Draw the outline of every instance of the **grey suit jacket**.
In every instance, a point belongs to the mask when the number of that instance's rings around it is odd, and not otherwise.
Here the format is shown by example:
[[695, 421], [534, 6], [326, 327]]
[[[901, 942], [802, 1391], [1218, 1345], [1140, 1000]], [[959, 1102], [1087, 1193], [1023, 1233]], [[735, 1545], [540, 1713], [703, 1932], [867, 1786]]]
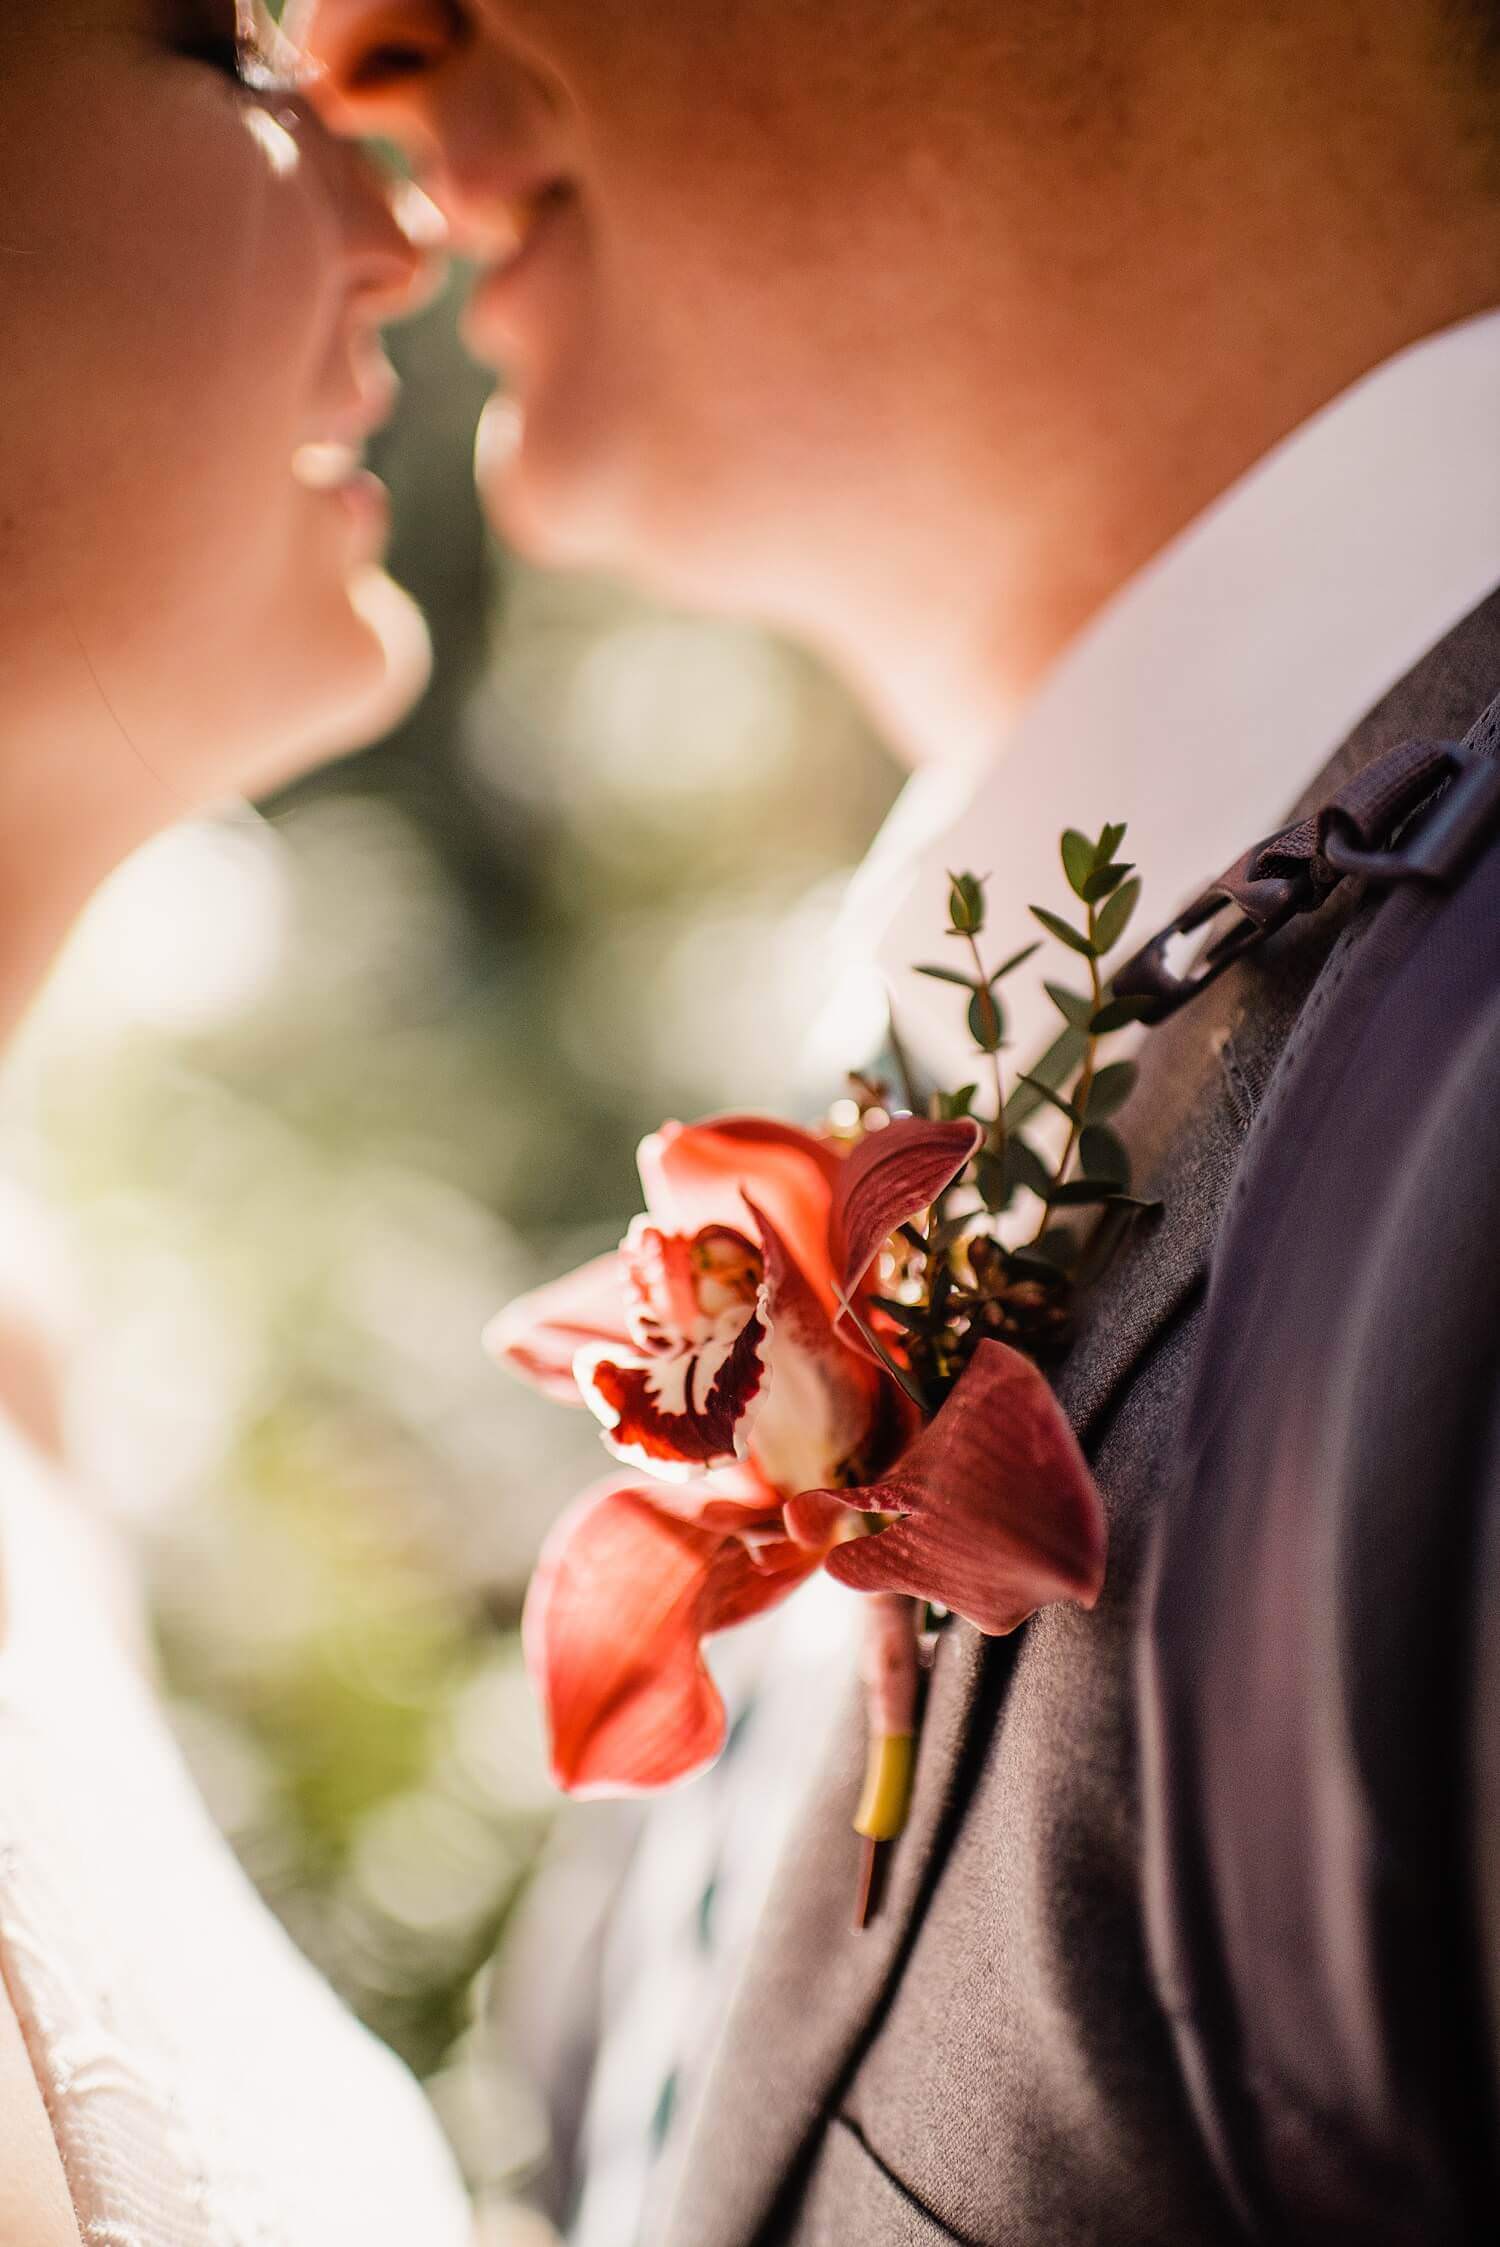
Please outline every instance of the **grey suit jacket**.
[[1250, 2234], [1296, 2247], [1469, 2247], [1500, 2232], [1500, 1800], [1500, 715], [1500, 694], [1468, 741], [1476, 756], [1461, 787], [1444, 790], [1395, 851], [1440, 855], [1465, 833], [1443, 884], [1407, 878], [1371, 898], [1301, 1015], [1246, 1147], [1217, 1253], [1182, 1454], [1156, 1533], [1141, 1675], [1146, 1883], [1149, 1940], [1203, 2134]]
[[[856, 1703], [772, 1896], [756, 1961], [730, 2017], [667, 2238], [668, 2247], [1087, 2247], [1221, 2247], [1243, 2234], [1190, 2097], [1148, 1942], [1140, 1811], [1140, 1723], [1135, 1685], [1146, 1556], [1161, 1497], [1179, 1467], [1185, 1407], [1201, 1341], [1206, 1278], [1241, 1152], [1291, 1029], [1354, 908], [1340, 891], [1322, 912], [1294, 925], [1146, 1041], [1140, 1086], [1123, 1121], [1141, 1185], [1163, 1203], [1098, 1288], [1057, 1386], [1093, 1463], [1111, 1519], [1109, 1579], [1097, 1610], [1049, 1609], [1008, 1640], [988, 1642], [960, 1622], [941, 1633], [922, 1735], [911, 1824], [894, 1851], [882, 1912], [862, 1936], [849, 1931], [855, 1845], [849, 1829], [863, 1749]], [[1347, 773], [1406, 737], [1459, 738], [1500, 687], [1500, 592], [1433, 651], [1342, 743], [1297, 810], [1310, 807]], [[1212, 785], [1212, 713], [1205, 713], [1204, 777]]]

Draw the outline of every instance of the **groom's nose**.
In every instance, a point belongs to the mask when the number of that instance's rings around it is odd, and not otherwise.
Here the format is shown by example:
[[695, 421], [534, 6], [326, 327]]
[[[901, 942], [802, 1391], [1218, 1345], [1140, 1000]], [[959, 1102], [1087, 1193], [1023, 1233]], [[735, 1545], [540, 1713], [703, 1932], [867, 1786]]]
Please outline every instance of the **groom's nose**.
[[411, 160], [422, 185], [447, 219], [453, 250], [482, 259], [512, 247], [517, 210], [568, 175], [566, 110], [559, 93], [532, 64], [511, 49], [472, 9], [453, 0], [296, 0], [286, 11], [286, 26], [309, 64], [308, 95], [332, 130], [351, 137], [381, 137], [397, 144]]

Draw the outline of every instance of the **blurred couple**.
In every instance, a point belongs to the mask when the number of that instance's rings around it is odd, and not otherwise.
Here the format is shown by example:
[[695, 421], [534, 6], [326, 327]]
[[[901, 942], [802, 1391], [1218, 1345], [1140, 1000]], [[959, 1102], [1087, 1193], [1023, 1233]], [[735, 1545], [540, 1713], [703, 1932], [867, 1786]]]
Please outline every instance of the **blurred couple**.
[[[1293, 817], [1340, 807], [1301, 850], [1220, 890], [1262, 941], [1149, 1040], [1126, 1134], [1161, 1213], [1115, 1269], [1058, 1381], [1109, 1511], [1105, 1597], [993, 1642], [959, 1622], [939, 1635], [910, 1828], [875, 1926], [849, 1933], [847, 1829], [860, 1740], [851, 1724], [781, 1862], [705, 2080], [647, 2079], [629, 2040], [678, 1966], [637, 1885], [634, 1993], [589, 2032], [596, 2076], [637, 2080], [641, 2141], [615, 2220], [653, 2247], [1222, 2246], [1227, 2240], [1447, 2243], [1492, 2237], [1500, 2203], [1500, 1301], [1500, 885], [1488, 798], [1406, 849], [1390, 759], [1405, 743], [1461, 743], [1483, 781], [1500, 685], [1500, 15], [1493, 0], [1079, 0], [752, 0], [721, 10], [690, 0], [296, 0], [280, 27], [227, 0], [11, 0], [0, 16], [0, 1010], [13, 1026], [95, 885], [156, 828], [375, 738], [420, 693], [429, 660], [421, 618], [381, 569], [385, 506], [359, 451], [393, 403], [378, 330], [423, 298], [438, 235], [480, 265], [466, 337], [505, 377], [477, 446], [482, 495], [502, 534], [543, 563], [617, 569], [678, 600], [771, 621], [822, 651], [922, 771], [861, 884], [870, 953], [896, 973], [940, 930], [948, 867], [979, 866], [1011, 915], [1069, 822], [1128, 817], [1154, 926]], [[252, 1898], [177, 1763], [128, 1622], [76, 1539], [45, 1373], [20, 1332], [4, 1338], [0, 1498], [0, 2203], [6, 2247], [461, 2242], [470, 2214], [416, 2087], [342, 2012]], [[915, 1040], [937, 1059], [954, 1032], [937, 999], [901, 993]], [[388, 192], [361, 143], [404, 150], [420, 191]]]

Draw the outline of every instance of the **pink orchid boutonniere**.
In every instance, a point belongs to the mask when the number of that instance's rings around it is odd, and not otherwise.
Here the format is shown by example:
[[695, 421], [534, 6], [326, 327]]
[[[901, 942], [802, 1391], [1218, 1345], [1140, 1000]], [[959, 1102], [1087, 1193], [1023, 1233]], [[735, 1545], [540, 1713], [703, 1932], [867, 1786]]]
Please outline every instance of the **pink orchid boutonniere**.
[[[701, 1653], [705, 1638], [775, 1606], [818, 1568], [871, 1597], [865, 1669], [875, 1744], [857, 1827], [872, 1841], [893, 1836], [904, 1819], [915, 1729], [918, 1602], [947, 1608], [989, 1634], [1007, 1633], [1052, 1601], [1093, 1605], [1103, 1582], [1106, 1540], [1100, 1495], [1039, 1363], [1064, 1336], [1078, 1262], [1075, 1234], [1051, 1222], [1058, 1209], [1132, 1201], [1095, 1085], [1117, 1106], [1121, 1076], [1096, 1069], [1096, 1041], [1125, 1018], [1100, 976], [1100, 918], [1129, 872], [1112, 861], [1123, 830], [1109, 829], [1068, 872], [1104, 876], [1071, 945], [1089, 956], [1090, 992], [1069, 996], [1064, 1038], [1008, 1104], [999, 1078], [1004, 1014], [995, 988], [1030, 952], [987, 975], [978, 954], [983, 889], [970, 875], [954, 880], [951, 929], [972, 954], [973, 974], [935, 971], [968, 987], [971, 1029], [994, 1069], [994, 1115], [971, 1115], [977, 1087], [935, 1097], [925, 1115], [899, 1111], [880, 1087], [860, 1079], [835, 1128], [819, 1134], [753, 1114], [662, 1127], [639, 1151], [646, 1207], [618, 1250], [508, 1306], [487, 1329], [486, 1345], [501, 1362], [561, 1401], [589, 1406], [621, 1471], [582, 1495], [546, 1540], [522, 1619], [525, 1656], [545, 1709], [553, 1776], [571, 1794], [617, 1794], [661, 1787], [704, 1768], [723, 1744], [725, 1711]], [[1068, 1148], [1051, 1168], [1015, 1124], [1046, 1101], [1069, 1116]], [[998, 1222], [1024, 1186], [1041, 1202], [1042, 1226], [1023, 1246], [1003, 1245]], [[1088, 1136], [1109, 1177], [1073, 1176]]]

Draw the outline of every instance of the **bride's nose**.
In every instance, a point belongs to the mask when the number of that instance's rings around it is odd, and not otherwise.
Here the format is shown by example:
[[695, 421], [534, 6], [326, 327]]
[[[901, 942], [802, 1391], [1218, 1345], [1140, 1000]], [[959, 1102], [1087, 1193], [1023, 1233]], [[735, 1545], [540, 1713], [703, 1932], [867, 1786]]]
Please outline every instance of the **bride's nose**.
[[517, 203], [547, 187], [570, 168], [562, 151], [562, 103], [531, 62], [515, 54], [492, 27], [460, 0], [300, 0], [287, 11], [289, 26], [310, 67], [306, 92], [331, 130], [344, 136], [387, 139], [400, 147], [446, 222], [454, 250], [481, 258], [494, 246], [510, 247]]
[[440, 211], [415, 183], [393, 178], [360, 146], [328, 141], [327, 148], [351, 292], [362, 312], [377, 324], [403, 318], [421, 309], [439, 289], [446, 268], [442, 253], [448, 243], [448, 229]]

